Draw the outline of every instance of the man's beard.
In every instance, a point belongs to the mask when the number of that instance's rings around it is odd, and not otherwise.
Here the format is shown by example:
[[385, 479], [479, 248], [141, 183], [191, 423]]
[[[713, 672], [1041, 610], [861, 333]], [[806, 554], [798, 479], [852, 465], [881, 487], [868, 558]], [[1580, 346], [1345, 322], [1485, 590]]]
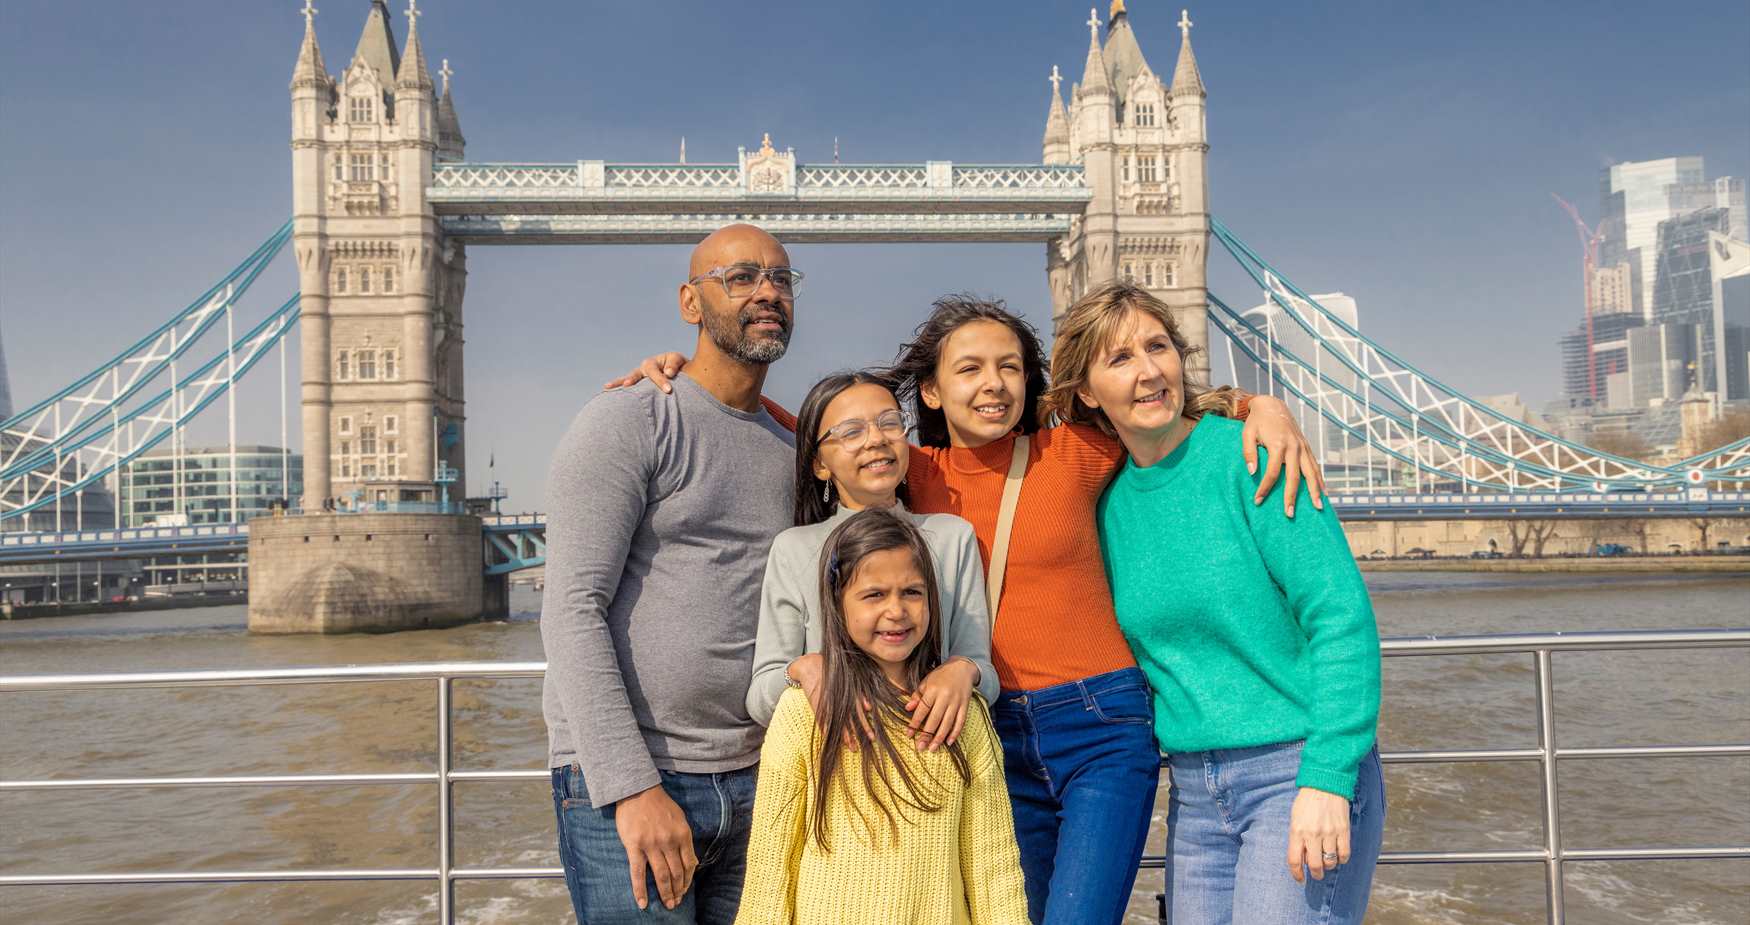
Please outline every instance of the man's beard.
[[741, 362], [755, 364], [769, 364], [783, 357], [786, 351], [791, 332], [788, 321], [782, 321], [782, 330], [774, 337], [749, 338], [746, 333], [746, 326], [752, 323], [756, 315], [772, 313], [747, 305], [732, 319], [709, 311], [703, 312], [705, 327], [715, 345], [726, 354]]

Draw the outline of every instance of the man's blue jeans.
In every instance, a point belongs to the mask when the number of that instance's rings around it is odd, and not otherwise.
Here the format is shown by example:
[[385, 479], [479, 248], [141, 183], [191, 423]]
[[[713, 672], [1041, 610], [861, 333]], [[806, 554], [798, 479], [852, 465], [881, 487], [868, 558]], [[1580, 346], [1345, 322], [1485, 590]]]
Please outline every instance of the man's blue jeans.
[[551, 770], [560, 856], [577, 921], [591, 925], [614, 925], [618, 923], [663, 923], [667, 925], [733, 925], [744, 880], [758, 766], [711, 775], [661, 771], [663, 789], [681, 807], [692, 829], [699, 865], [691, 888], [676, 909], [666, 909], [661, 902], [654, 877], [647, 875], [648, 908], [640, 911], [633, 897], [627, 855], [616, 828], [614, 806], [597, 809], [589, 805], [581, 771], [576, 766]]
[[1303, 885], [1294, 881], [1287, 867], [1287, 847], [1292, 805], [1300, 789], [1295, 785], [1303, 742], [1172, 755], [1167, 896], [1172, 925], [1345, 925], [1362, 922], [1383, 838], [1385, 795], [1377, 750], [1371, 751], [1361, 763], [1350, 813], [1351, 860], [1315, 880], [1308, 874]]
[[1032, 691], [1004, 691], [992, 713], [1004, 749], [1005, 765], [1031, 920], [1047, 925], [1113, 925], [1121, 921], [1134, 883], [1160, 779], [1160, 757], [1153, 733], [1151, 698], [1144, 674], [1134, 667]]

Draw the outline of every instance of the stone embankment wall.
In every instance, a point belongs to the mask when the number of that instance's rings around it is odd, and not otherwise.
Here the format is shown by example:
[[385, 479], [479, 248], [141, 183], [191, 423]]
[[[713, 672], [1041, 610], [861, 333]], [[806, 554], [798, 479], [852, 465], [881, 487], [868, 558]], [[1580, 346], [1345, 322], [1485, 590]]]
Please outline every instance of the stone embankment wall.
[[502, 580], [495, 582], [491, 601], [483, 569], [481, 522], [478, 517], [434, 514], [316, 514], [254, 520], [250, 523], [250, 558], [249, 630], [264, 633], [319, 633], [380, 632], [449, 626], [503, 613]]
[[1351, 550], [1358, 557], [1373, 555], [1403, 556], [1418, 548], [1432, 551], [1435, 556], [1464, 557], [1475, 551], [1489, 551], [1491, 539], [1495, 541], [1495, 550], [1506, 556], [1514, 551], [1514, 531], [1524, 540], [1522, 553], [1528, 556], [1534, 553], [1533, 531], [1545, 531], [1542, 555], [1589, 554], [1598, 544], [1619, 544], [1636, 553], [1671, 553], [1673, 544], [1686, 553], [1716, 548], [1721, 541], [1733, 546], [1750, 545], [1750, 519], [1708, 519], [1705, 542], [1695, 519], [1598, 519], [1594, 520], [1451, 521], [1401, 521], [1344, 523]]

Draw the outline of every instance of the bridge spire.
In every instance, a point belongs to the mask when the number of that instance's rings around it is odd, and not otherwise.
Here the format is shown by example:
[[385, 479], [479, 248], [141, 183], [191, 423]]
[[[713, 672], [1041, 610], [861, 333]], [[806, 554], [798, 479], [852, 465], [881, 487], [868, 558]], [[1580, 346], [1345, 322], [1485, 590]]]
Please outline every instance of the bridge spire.
[[305, 5], [301, 12], [306, 21], [306, 28], [293, 76], [293, 87], [308, 86], [326, 87], [328, 76], [314, 29], [314, 18], [318, 11], [313, 5], [312, 0], [305, 0]]
[[443, 59], [440, 73], [442, 78], [442, 90], [437, 109], [438, 153], [442, 159], [458, 161], [463, 158], [465, 140], [459, 125], [459, 120], [451, 92], [450, 79], [455, 73], [450, 69], [448, 59]]
[[405, 50], [402, 56], [396, 82], [398, 87], [424, 90], [429, 94], [433, 87], [427, 63], [419, 37], [417, 26], [418, 19], [423, 13], [417, 9], [417, 0], [408, 0], [408, 7], [405, 13], [409, 20], [409, 30]]
[[1057, 66], [1054, 64], [1049, 80], [1052, 85], [1051, 97], [1043, 142], [1045, 163], [1068, 163], [1070, 158], [1069, 144], [1070, 140], [1067, 114], [1061, 97], [1060, 88], [1062, 77]]
[[1182, 34], [1182, 43], [1171, 86], [1171, 93], [1175, 96], [1194, 94], [1201, 96], [1207, 96], [1196, 61], [1189, 36], [1190, 30], [1193, 24], [1189, 19], [1188, 10], [1183, 10], [1178, 24]]
[[1091, 37], [1089, 49], [1080, 86], [1081, 92], [1085, 94], [1096, 92], [1110, 94], [1111, 84], [1099, 37], [1100, 20], [1097, 15], [1097, 9], [1091, 8], [1088, 23]]
[[386, 87], [393, 87], [397, 78], [400, 62], [392, 29], [392, 18], [385, 0], [373, 0], [367, 19], [352, 60], [353, 65], [364, 60], [377, 74], [377, 79]]

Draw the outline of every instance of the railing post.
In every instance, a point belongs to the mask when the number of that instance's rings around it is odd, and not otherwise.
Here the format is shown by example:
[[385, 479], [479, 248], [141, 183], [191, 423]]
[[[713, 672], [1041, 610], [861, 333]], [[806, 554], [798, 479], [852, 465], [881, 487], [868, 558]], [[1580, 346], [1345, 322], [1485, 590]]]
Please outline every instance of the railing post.
[[441, 925], [453, 925], [454, 917], [451, 871], [453, 861], [452, 840], [452, 793], [450, 777], [451, 753], [451, 678], [445, 674], [438, 678], [437, 735], [437, 781], [440, 791], [438, 829], [438, 859], [439, 913]]
[[1563, 861], [1559, 812], [1559, 797], [1553, 699], [1553, 676], [1551, 664], [1551, 649], [1539, 648], [1535, 652], [1538, 690], [1538, 729], [1544, 810], [1547, 919], [1550, 925], [1561, 925], [1565, 922]]

